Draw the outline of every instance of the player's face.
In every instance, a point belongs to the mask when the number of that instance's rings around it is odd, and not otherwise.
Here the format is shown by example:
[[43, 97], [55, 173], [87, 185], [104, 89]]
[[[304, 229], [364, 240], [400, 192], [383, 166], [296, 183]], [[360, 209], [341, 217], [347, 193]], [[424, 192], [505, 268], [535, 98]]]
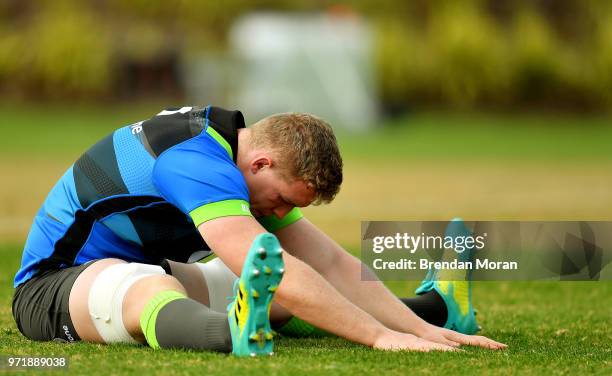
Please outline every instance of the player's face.
[[296, 180], [288, 181], [273, 168], [266, 168], [260, 170], [246, 178], [247, 184], [249, 189], [251, 210], [252, 214], [256, 217], [272, 215], [273, 214], [280, 218], [284, 217], [287, 213], [295, 207], [304, 207], [310, 205], [315, 198], [314, 189], [301, 180]]

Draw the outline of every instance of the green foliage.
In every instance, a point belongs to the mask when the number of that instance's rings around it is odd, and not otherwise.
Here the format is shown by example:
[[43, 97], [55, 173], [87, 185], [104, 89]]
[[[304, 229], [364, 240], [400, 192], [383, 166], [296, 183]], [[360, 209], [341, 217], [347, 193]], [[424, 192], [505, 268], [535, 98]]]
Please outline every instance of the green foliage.
[[66, 90], [82, 91], [86, 93], [94, 92], [105, 89], [109, 80], [110, 68], [109, 62], [110, 49], [109, 40], [93, 15], [85, 10], [80, 11], [72, 5], [64, 8], [50, 7], [39, 14], [40, 18], [35, 27], [29, 30], [30, 34], [28, 40], [37, 42], [37, 53], [33, 56], [31, 70], [44, 84], [44, 90], [51, 93], [58, 87], [64, 86]]
[[[519, 105], [603, 109], [612, 107], [612, 7], [609, 2], [593, 0], [506, 2], [491, 0], [442, 0], [418, 2], [354, 0], [343, 6], [372, 21], [376, 35], [374, 48], [379, 89], [384, 102], [400, 107], [433, 105], [466, 108], [481, 106], [511, 107]], [[152, 63], [169, 54], [181, 58], [202, 50], [222, 51], [227, 48], [227, 35], [233, 23], [241, 16], [256, 11], [307, 12], [324, 11], [334, 3], [284, 0], [232, 0], [223, 2], [187, 0], [173, 1], [116, 0], [98, 1], [60, 0], [56, 1], [10, 2], [0, 4], [0, 90], [11, 95], [18, 93], [31, 97], [84, 97], [112, 96], [121, 77], [119, 67], [127, 62], [142, 64]]]
[[16, 57], [23, 39], [18, 33], [8, 31], [5, 26], [4, 30], [0, 31], [0, 79], [7, 79], [19, 71], [19, 61]]
[[[525, 9], [520, 11], [515, 21], [511, 48], [513, 53], [510, 63], [514, 66], [515, 88], [517, 97], [524, 101], [550, 101], [561, 98], [564, 90], [578, 89], [580, 84], [579, 69], [572, 69], [575, 63], [579, 64], [583, 62], [573, 60], [572, 51], [568, 49], [557, 40], [549, 27], [537, 13], [530, 9]], [[585, 69], [585, 65], [579, 68]]]
[[562, 52], [550, 29], [538, 14], [531, 10], [521, 10], [515, 20], [511, 47], [513, 51], [511, 64], [514, 65], [515, 85], [519, 96], [529, 98], [536, 98], [547, 94], [551, 95], [553, 91], [559, 87], [563, 78], [563, 60], [559, 58]]
[[598, 94], [603, 97], [608, 106], [612, 106], [612, 6], [608, 6], [597, 13], [596, 21], [597, 37], [594, 42], [594, 55], [593, 59], [595, 67], [595, 71], [593, 85]]
[[95, 94], [107, 90], [111, 76], [110, 43], [109, 35], [100, 25], [98, 18], [86, 7], [79, 7], [75, 2], [61, 2], [43, 3], [32, 16], [31, 24], [24, 28], [15, 28], [4, 34], [0, 41], [0, 76], [9, 86], [15, 85], [35, 96], [43, 95], [53, 97], [77, 94]]
[[535, 6], [517, 2], [511, 12], [506, 12], [503, 20], [486, 12], [485, 1], [441, 1], [428, 3], [427, 12], [413, 12], [401, 19], [391, 14], [378, 14], [377, 62], [382, 94], [386, 102], [418, 105], [439, 104], [462, 108], [483, 105], [530, 105], [551, 107], [602, 108], [609, 106], [612, 92], [612, 43], [612, 12], [606, 7], [583, 4], [586, 20], [580, 24], [597, 25], [587, 30], [579, 30], [574, 38], [561, 37], [559, 30]]
[[507, 51], [503, 48], [504, 42], [498, 30], [474, 3], [468, 2], [458, 3], [454, 2], [441, 8], [428, 26], [427, 33], [432, 47], [434, 70], [437, 76], [437, 85], [440, 97], [457, 106], [465, 106], [475, 102], [484, 101], [502, 91], [507, 90], [508, 82], [507, 66], [505, 63]]

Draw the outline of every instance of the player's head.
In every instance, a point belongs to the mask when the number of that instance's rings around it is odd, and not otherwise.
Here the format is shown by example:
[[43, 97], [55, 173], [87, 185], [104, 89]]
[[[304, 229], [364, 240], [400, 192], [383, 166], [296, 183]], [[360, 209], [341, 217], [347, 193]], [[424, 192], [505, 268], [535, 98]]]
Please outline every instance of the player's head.
[[342, 161], [335, 136], [329, 124], [313, 115], [302, 113], [284, 113], [270, 116], [259, 121], [248, 128], [248, 135], [245, 140], [248, 145], [239, 144], [239, 156], [241, 148], [246, 147], [248, 152], [243, 154], [238, 163], [245, 177], [249, 189], [252, 212], [256, 215], [266, 215], [275, 214], [280, 217], [296, 206], [302, 207], [314, 204], [331, 202], [339, 190], [342, 180]]

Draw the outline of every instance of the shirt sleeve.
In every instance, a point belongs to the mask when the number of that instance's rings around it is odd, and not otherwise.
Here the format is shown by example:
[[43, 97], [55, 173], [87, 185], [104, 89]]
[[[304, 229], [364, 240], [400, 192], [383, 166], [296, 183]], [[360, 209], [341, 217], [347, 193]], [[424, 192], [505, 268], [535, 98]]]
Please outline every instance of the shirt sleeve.
[[282, 218], [278, 218], [278, 217], [274, 215], [257, 218], [258, 222], [269, 232], [274, 232], [290, 225], [296, 222], [304, 216], [299, 208], [295, 207], [288, 213]]
[[249, 201], [249, 195], [245, 180], [225, 148], [207, 132], [203, 132], [199, 135], [176, 145], [162, 153], [157, 159], [153, 171], [153, 183], [164, 199], [177, 207], [186, 214], [190, 216], [196, 227], [202, 223], [216, 218], [228, 216], [251, 216]]

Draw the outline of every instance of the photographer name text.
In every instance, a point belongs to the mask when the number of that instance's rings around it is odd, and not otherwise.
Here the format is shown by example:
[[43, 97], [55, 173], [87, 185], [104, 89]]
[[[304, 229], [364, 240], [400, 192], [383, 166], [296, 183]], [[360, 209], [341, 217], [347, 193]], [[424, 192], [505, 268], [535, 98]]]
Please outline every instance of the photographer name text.
[[422, 258], [417, 260], [403, 259], [395, 261], [385, 261], [381, 259], [373, 259], [372, 264], [373, 268], [377, 270], [426, 270], [430, 269], [447, 270], [477, 270], [481, 269], [492, 270], [518, 270], [518, 262], [514, 261], [494, 261], [487, 259], [476, 259], [473, 261], [460, 261], [456, 260], [450, 261], [432, 261], [426, 258]]

